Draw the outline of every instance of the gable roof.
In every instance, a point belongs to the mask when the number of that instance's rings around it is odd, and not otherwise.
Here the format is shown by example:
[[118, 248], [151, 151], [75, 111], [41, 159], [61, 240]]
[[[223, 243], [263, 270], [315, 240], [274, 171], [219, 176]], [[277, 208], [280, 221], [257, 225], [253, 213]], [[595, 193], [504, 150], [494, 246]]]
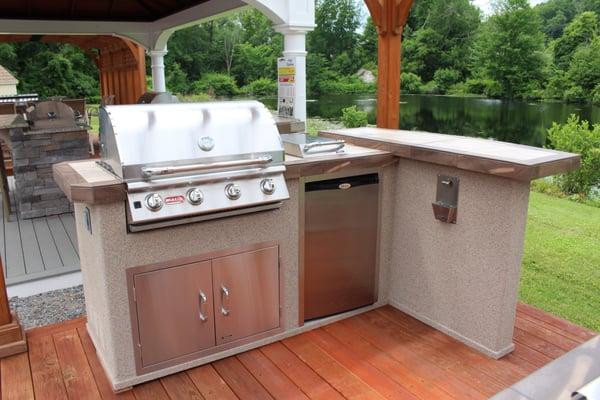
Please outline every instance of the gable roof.
[[18, 80], [6, 69], [1, 65], [0, 66], [0, 85], [14, 85], [18, 84]]

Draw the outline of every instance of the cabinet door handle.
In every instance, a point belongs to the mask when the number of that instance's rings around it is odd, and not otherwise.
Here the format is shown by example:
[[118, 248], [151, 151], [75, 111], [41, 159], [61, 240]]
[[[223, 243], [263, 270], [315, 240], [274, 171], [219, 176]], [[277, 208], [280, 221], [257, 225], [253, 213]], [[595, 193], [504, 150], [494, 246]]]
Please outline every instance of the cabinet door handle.
[[228, 289], [223, 285], [221, 285], [221, 311], [222, 315], [227, 316], [231, 313], [230, 312], [228, 309], [226, 309], [224, 305], [225, 299], [229, 297], [230, 293]]
[[199, 318], [201, 322], [205, 322], [208, 320], [206, 316], [203, 312], [203, 305], [207, 302], [207, 298], [203, 291], [201, 289], [199, 292]]

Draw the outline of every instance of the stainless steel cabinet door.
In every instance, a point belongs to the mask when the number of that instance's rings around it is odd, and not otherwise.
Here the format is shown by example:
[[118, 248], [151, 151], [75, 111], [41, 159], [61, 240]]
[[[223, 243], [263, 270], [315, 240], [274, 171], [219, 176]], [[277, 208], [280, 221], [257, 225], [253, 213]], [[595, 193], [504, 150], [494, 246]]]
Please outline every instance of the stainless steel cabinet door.
[[215, 346], [214, 315], [211, 266], [211, 261], [192, 264], [139, 274], [134, 277], [135, 293], [142, 363], [144, 367], [192, 353]]
[[278, 248], [277, 246], [220, 258], [213, 260], [213, 287], [215, 303], [215, 320], [217, 345], [229, 342], [279, 327], [279, 283]]

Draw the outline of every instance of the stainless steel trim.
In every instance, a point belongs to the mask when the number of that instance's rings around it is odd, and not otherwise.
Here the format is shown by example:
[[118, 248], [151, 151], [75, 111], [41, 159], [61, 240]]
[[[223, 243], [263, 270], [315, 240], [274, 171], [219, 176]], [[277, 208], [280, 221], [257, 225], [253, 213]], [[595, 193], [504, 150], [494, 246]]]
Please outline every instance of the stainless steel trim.
[[[330, 146], [335, 146], [335, 148], [331, 150], [327, 150], [328, 152], [332, 152], [340, 150], [345, 147], [345, 141], [343, 140], [335, 140], [337, 141], [316, 142], [308, 143], [310, 144], [305, 144], [303, 149], [305, 153], [308, 153], [315, 148], [325, 147]], [[320, 150], [323, 151], [325, 150]]]
[[207, 322], [208, 318], [206, 316], [203, 312], [203, 304], [207, 303], [207, 298], [205, 294], [204, 294], [202, 290], [200, 290], [199, 293], [199, 318], [201, 322]]
[[277, 209], [281, 207], [282, 201], [271, 203], [254, 207], [238, 208], [227, 211], [201, 215], [185, 218], [181, 218], [169, 220], [161, 220], [160, 222], [135, 225], [132, 224], [128, 225], [130, 232], [139, 232], [185, 224], [210, 220], [245, 214]]
[[179, 173], [192, 172], [196, 172], [208, 170], [241, 167], [262, 166], [272, 162], [273, 158], [269, 156], [262, 157], [244, 160], [238, 160], [221, 162], [217, 162], [205, 164], [195, 164], [180, 166], [150, 167], [145, 167], [141, 168], [142, 174], [145, 178], [150, 178], [154, 176], [158, 176], [171, 175]]
[[225, 316], [229, 316], [230, 312], [230, 311], [226, 309], [224, 304], [225, 300], [225, 298], [228, 298], [230, 294], [229, 290], [223, 285], [221, 285], [221, 313]]
[[285, 172], [286, 166], [271, 166], [265, 168], [236, 171], [219, 172], [188, 176], [163, 178], [158, 181], [148, 182], [141, 181], [131, 182], [127, 182], [127, 190], [132, 193], [135, 192], [154, 191], [158, 189], [192, 186], [217, 182], [228, 180], [235, 180], [243, 178], [249, 178], [263, 176], [274, 175], [280, 173]]

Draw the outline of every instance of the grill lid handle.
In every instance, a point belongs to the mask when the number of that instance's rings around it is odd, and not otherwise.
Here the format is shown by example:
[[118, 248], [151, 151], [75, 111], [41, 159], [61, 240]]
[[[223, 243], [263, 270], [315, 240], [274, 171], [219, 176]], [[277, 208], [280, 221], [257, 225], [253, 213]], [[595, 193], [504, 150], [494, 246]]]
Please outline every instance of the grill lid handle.
[[265, 156], [251, 159], [217, 162], [205, 164], [193, 164], [181, 166], [149, 167], [145, 167], [141, 168], [142, 174], [145, 178], [150, 178], [154, 176], [158, 176], [171, 175], [181, 173], [202, 171], [216, 169], [221, 169], [235, 167], [240, 167], [263, 166], [272, 162], [272, 156]]
[[[335, 146], [335, 148], [331, 151], [336, 151], [340, 150], [345, 147], [345, 141], [343, 140], [337, 140], [335, 141], [331, 141], [315, 142], [309, 143], [304, 145], [304, 149], [303, 149], [305, 153], [308, 153], [315, 149], [331, 146]], [[321, 152], [327, 151], [325, 150], [318, 150]]]

